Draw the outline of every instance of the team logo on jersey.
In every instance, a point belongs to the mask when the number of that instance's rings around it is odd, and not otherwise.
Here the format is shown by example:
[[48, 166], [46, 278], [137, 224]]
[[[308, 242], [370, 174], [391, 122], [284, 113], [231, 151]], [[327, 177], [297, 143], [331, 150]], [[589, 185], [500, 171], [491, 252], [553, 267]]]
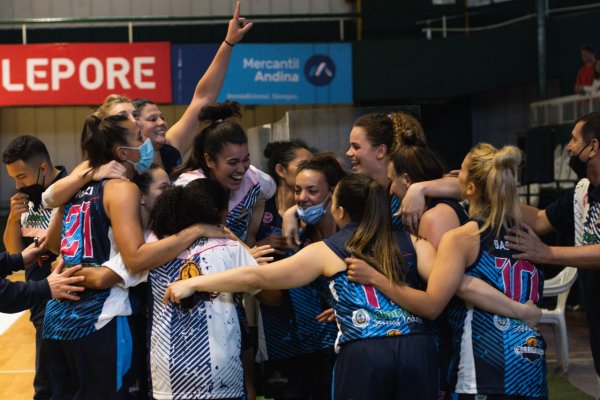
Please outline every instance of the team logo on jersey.
[[181, 267], [179, 275], [179, 279], [183, 280], [187, 279], [201, 275], [200, 269], [199, 268], [197, 264], [192, 260], [188, 261]]
[[505, 331], [509, 329], [511, 325], [511, 321], [507, 318], [502, 316], [496, 315], [494, 315], [493, 320], [494, 324], [497, 329], [501, 331]]
[[532, 363], [536, 361], [544, 356], [545, 352], [541, 345], [540, 341], [535, 337], [528, 337], [525, 343], [515, 348], [515, 353]]
[[367, 327], [370, 321], [370, 317], [367, 311], [363, 309], [358, 309], [353, 312], [352, 317], [352, 321], [353, 325], [359, 328], [362, 328]]
[[[182, 300], [181, 305], [183, 309], [189, 310], [195, 307], [199, 302], [204, 301], [210, 301], [216, 298], [220, 294], [216, 292], [209, 293], [207, 292], [196, 292], [191, 296]], [[193, 260], [189, 260], [182, 266], [179, 272], [179, 280], [183, 280], [192, 278], [198, 276], [203, 275], [199, 267]]]

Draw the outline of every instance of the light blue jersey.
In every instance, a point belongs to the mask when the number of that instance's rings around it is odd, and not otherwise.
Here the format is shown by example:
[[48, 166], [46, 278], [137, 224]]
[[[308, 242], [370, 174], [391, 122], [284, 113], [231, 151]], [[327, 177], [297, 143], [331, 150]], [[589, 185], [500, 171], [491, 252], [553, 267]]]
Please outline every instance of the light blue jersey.
[[[453, 299], [448, 314], [453, 333], [453, 354], [450, 367], [450, 389], [453, 393], [543, 397], [547, 396], [545, 340], [537, 329], [528, 327], [524, 322], [492, 314], [476, 308], [467, 307], [463, 301]], [[524, 260], [515, 260], [503, 239], [504, 231], [495, 238], [489, 229], [481, 234], [480, 253], [476, 262], [466, 270], [467, 274], [481, 279], [514, 300], [523, 303], [531, 299], [534, 303], [539, 301], [543, 280], [536, 266]]]
[[[334, 308], [339, 330], [337, 345], [342, 345], [347, 342], [364, 339], [420, 333], [431, 334], [431, 330], [427, 321], [411, 313], [394, 303], [372, 286], [358, 284], [349, 281], [346, 271], [342, 271], [330, 278], [329, 287], [335, 302]], [[396, 231], [396, 235], [401, 252], [408, 265], [406, 283], [418, 289], [422, 289], [422, 284], [416, 270], [416, 258], [415, 251], [408, 233], [404, 231]], [[350, 223], [339, 232], [330, 238], [323, 241], [342, 259], [350, 256], [344, 246], [352, 236], [358, 225], [354, 223]]]

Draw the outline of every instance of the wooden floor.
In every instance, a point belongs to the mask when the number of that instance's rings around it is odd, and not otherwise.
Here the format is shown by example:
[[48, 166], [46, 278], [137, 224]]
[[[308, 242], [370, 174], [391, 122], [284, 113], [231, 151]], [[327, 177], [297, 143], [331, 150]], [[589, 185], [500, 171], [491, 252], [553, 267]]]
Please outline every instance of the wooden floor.
[[[32, 399], [33, 395], [33, 384], [35, 357], [35, 331], [29, 319], [29, 311], [23, 313], [13, 325], [0, 335], [0, 399], [23, 400]], [[8, 277], [12, 280], [23, 280], [23, 273]]]

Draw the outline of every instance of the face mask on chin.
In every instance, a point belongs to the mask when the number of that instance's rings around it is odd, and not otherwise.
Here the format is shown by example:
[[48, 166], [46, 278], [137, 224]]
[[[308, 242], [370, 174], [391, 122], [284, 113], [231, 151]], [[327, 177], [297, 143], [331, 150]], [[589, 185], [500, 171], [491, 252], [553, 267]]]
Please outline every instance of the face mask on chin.
[[327, 203], [330, 198], [331, 192], [330, 192], [327, 197], [322, 203], [305, 208], [298, 206], [297, 211], [298, 216], [301, 220], [307, 224], [312, 225], [316, 224], [322, 217], [326, 213], [327, 207]]
[[571, 155], [569, 159], [569, 166], [573, 171], [576, 175], [578, 180], [580, 180], [586, 177], [587, 171], [587, 161], [585, 162], [579, 158], [582, 153], [590, 144], [589, 142], [577, 155]]
[[39, 176], [42, 168], [38, 168], [38, 175], [36, 179], [36, 183], [31, 185], [19, 188], [17, 191], [28, 195], [29, 201], [33, 203], [33, 209], [37, 209], [41, 206], [42, 198], [42, 194], [44, 191], [45, 175], [43, 178], [42, 184], [38, 184]]

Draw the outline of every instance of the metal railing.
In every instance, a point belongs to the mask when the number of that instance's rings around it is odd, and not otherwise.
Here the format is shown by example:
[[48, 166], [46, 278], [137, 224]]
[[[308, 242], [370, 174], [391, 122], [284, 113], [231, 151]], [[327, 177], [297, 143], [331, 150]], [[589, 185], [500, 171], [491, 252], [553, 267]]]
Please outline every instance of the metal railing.
[[[227, 24], [232, 16], [145, 16], [143, 17], [104, 17], [82, 18], [32, 18], [22, 19], [0, 20], [0, 29], [21, 29], [22, 44], [27, 44], [27, 30], [48, 26], [57, 27], [70, 27], [74, 25], [95, 26], [126, 26], [128, 30], [128, 40], [131, 44], [134, 40], [134, 30], [135, 26], [168, 25], [177, 25], [196, 24], [200, 25]], [[355, 13], [338, 13], [336, 14], [311, 14], [279, 15], [250, 15], [245, 18], [254, 22], [294, 22], [339, 21], [339, 35], [340, 41], [345, 41], [345, 32], [344, 21], [356, 21], [360, 16]]]
[[[532, 19], [536, 18], [538, 14], [533, 13], [497, 23], [475, 27], [471, 26], [459, 27], [448, 27], [448, 20], [464, 19], [464, 15], [456, 15], [448, 16], [444, 15], [439, 18], [420, 21], [416, 24], [420, 25], [427, 24], [428, 26], [421, 29], [421, 32], [424, 33], [427, 39], [431, 39], [433, 33], [442, 33], [442, 37], [446, 38], [448, 33], [464, 33], [477, 32], [491, 30], [515, 24]], [[593, 4], [548, 9], [548, 15], [589, 10], [596, 8], [600, 8], [600, 3], [595, 3]], [[439, 23], [440, 27], [429, 26], [435, 23]]]
[[600, 110], [600, 92], [594, 92], [590, 94], [578, 95], [578, 94], [560, 97], [542, 101], [534, 102], [530, 104], [530, 124], [532, 127], [552, 125], [558, 125], [572, 123], [580, 116], [595, 110]]

